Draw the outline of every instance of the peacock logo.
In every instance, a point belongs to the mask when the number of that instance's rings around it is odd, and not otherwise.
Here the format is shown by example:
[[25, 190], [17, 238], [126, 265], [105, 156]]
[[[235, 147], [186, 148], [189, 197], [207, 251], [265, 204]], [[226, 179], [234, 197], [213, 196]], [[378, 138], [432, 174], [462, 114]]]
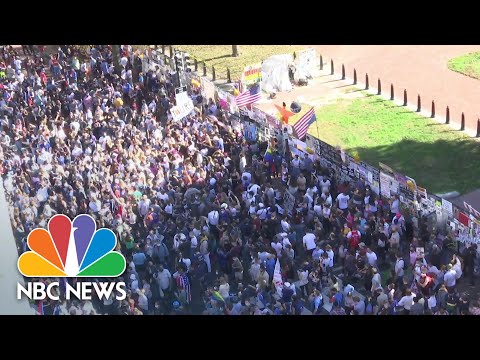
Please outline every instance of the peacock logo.
[[31, 231], [27, 239], [28, 247], [32, 250], [22, 254], [18, 260], [18, 268], [21, 274], [27, 277], [118, 277], [125, 271], [126, 263], [124, 256], [120, 253], [114, 250], [117, 244], [116, 235], [110, 230], [104, 228], [97, 230], [95, 220], [89, 215], [83, 214], [76, 217], [71, 221], [67, 216], [59, 214], [52, 217], [48, 224], [48, 230], [38, 228]]

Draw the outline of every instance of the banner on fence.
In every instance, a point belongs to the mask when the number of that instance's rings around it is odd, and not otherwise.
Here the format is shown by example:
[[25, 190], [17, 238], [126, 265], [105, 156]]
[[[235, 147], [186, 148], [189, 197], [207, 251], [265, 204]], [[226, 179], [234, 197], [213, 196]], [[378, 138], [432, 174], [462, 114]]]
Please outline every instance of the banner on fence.
[[[383, 163], [379, 162], [379, 166], [380, 170], [383, 174], [383, 183], [380, 184], [382, 195], [385, 194], [384, 196], [390, 197], [394, 195], [399, 195], [399, 198], [402, 203], [408, 205], [412, 205], [415, 203], [417, 190], [416, 182], [414, 179], [395, 171], [389, 166]], [[387, 186], [387, 189], [383, 190], [383, 186]], [[388, 178], [389, 184], [387, 184], [387, 174]], [[391, 195], [386, 195], [389, 191]]]
[[449, 216], [453, 216], [453, 207], [452, 203], [447, 200], [442, 198], [442, 209], [446, 212], [447, 212]]
[[215, 99], [215, 86], [213, 82], [204, 77], [201, 77], [201, 81], [202, 95], [208, 103], [209, 99]]
[[265, 127], [266, 125], [267, 127], [266, 115], [264, 112], [259, 109], [255, 107], [252, 108], [253, 115], [252, 119], [254, 120], [261, 125]]
[[275, 129], [281, 129], [281, 126], [282, 124], [280, 120], [274, 116], [269, 114], [266, 114], [266, 119], [268, 126], [269, 126]]
[[377, 194], [381, 193], [380, 192], [380, 173], [378, 169], [364, 162], [360, 161], [358, 165], [359, 173], [364, 171], [366, 174], [365, 178], [366, 184], [370, 185], [371, 189]]
[[244, 124], [243, 129], [244, 136], [247, 141], [256, 141], [257, 139], [257, 128], [255, 124], [250, 123], [248, 124]]
[[257, 83], [261, 82], [262, 78], [262, 67], [261, 63], [257, 63], [249, 66], [246, 66], [242, 74], [242, 80], [243, 82], [247, 87]]
[[464, 207], [468, 212], [468, 213], [473, 215], [476, 219], [480, 219], [480, 213], [476, 210], [470, 205], [468, 203], [464, 202]]
[[423, 199], [427, 199], [428, 197], [427, 191], [426, 189], [419, 186], [415, 187], [417, 188], [417, 194]]
[[392, 176], [387, 173], [383, 171], [380, 171], [380, 195], [385, 197], [387, 198], [391, 198], [392, 194], [392, 188], [391, 190], [392, 185], [392, 181], [396, 181], [395, 180]]

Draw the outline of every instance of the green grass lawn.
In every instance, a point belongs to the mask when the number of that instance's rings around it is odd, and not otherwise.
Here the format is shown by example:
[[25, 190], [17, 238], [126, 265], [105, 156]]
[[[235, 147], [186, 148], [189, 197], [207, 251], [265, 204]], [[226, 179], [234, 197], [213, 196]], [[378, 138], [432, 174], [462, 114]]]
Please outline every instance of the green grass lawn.
[[238, 80], [245, 66], [254, 64], [262, 61], [273, 55], [282, 54], [293, 54], [293, 52], [306, 48], [304, 46], [282, 45], [239, 45], [240, 57], [232, 57], [232, 45], [174, 45], [173, 47], [188, 53], [199, 61], [204, 61], [208, 68], [208, 72], [211, 72], [211, 67], [214, 65], [217, 77], [226, 78], [227, 68], [230, 68], [232, 81]]
[[480, 52], [471, 52], [473, 53], [466, 54], [449, 60], [448, 65], [449, 69], [463, 74], [473, 78], [480, 79]]
[[[480, 163], [480, 143], [472, 139], [460, 132], [421, 116], [389, 101], [370, 94], [365, 97], [354, 99], [342, 99], [335, 103], [316, 108], [316, 114], [320, 139], [334, 146], [339, 145], [349, 153], [357, 152], [361, 160], [377, 167], [379, 161], [388, 165], [397, 171], [414, 178], [419, 186], [425, 187], [430, 193], [440, 193], [450, 191], [457, 191], [464, 193], [480, 187], [479, 167]], [[317, 127], [314, 123], [309, 130], [310, 134], [317, 136]], [[298, 120], [297, 116], [289, 123], [293, 125]]]

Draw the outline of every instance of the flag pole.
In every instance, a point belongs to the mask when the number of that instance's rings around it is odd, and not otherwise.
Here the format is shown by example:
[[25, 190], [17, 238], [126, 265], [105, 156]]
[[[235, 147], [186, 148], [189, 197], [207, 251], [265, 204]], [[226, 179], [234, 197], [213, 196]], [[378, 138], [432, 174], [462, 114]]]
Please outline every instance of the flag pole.
[[[315, 121], [317, 130], [317, 134], [316, 138], [319, 139], [319, 133], [320, 135], [319, 129], [318, 120], [316, 117]], [[314, 111], [314, 116], [315, 114], [315, 109]]]

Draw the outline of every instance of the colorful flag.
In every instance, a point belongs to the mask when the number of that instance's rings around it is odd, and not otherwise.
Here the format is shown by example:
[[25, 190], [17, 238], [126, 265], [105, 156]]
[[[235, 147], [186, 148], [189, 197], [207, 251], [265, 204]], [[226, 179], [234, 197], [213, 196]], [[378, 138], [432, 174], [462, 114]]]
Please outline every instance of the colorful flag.
[[275, 105], [275, 106], [280, 113], [283, 121], [286, 124], [288, 124], [288, 121], [289, 117], [296, 115], [292, 112], [288, 110], [284, 107], [278, 106], [280, 105]]
[[239, 108], [241, 107], [250, 105], [260, 100], [261, 100], [262, 96], [260, 89], [260, 85], [259, 84], [255, 84], [248, 90], [247, 90], [235, 98], [237, 105]]
[[308, 131], [309, 126], [316, 121], [315, 113], [314, 112], [314, 108], [312, 107], [309, 111], [302, 116], [293, 126], [294, 129], [297, 134], [298, 139], [302, 140], [306, 135]]
[[189, 279], [186, 273], [178, 276], [176, 280], [177, 284], [177, 288], [185, 291], [186, 299], [187, 303], [190, 303], [192, 298], [191, 297], [191, 288]]
[[213, 299], [217, 301], [219, 301], [225, 303], [225, 300], [224, 299], [218, 291], [213, 291], [212, 296]]

